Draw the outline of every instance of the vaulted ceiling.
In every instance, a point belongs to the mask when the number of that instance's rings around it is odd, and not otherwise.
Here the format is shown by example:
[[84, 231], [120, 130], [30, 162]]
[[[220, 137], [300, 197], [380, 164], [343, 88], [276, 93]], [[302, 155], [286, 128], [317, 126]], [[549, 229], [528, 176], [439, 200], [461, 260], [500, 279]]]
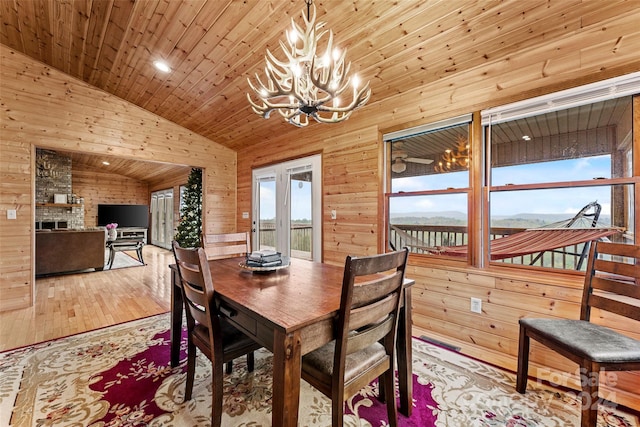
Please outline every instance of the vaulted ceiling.
[[[236, 150], [269, 140], [272, 136], [297, 131], [275, 114], [266, 120], [252, 112], [247, 101], [248, 77], [264, 73], [264, 56], [267, 48], [282, 59], [279, 44], [293, 17], [300, 25], [307, 6], [302, 0], [1, 0], [0, 5], [0, 42], [37, 60], [137, 105], [216, 142]], [[489, 58], [506, 58], [522, 49], [531, 51], [578, 29], [601, 16], [638, 13], [639, 6], [633, 2], [564, 0], [559, 2], [535, 1], [454, 0], [432, 1], [402, 0], [314, 0], [319, 20], [326, 22], [339, 46], [347, 49], [347, 59], [363, 81], [370, 81], [372, 93], [369, 103], [353, 115], [366, 114], [367, 109], [384, 108], [384, 101], [436, 81], [445, 81], [451, 75], [486, 65]], [[165, 74], [155, 69], [152, 62], [162, 58], [173, 68], [171, 73]], [[314, 123], [310, 126], [331, 126]]]

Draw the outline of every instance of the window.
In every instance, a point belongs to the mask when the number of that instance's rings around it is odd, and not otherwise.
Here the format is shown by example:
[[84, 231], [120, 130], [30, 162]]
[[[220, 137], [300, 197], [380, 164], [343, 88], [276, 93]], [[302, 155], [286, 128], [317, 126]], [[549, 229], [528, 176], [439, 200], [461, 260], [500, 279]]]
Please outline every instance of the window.
[[635, 85], [628, 85], [628, 78], [587, 86], [483, 112], [486, 146], [490, 161], [489, 180], [489, 260], [494, 262], [562, 269], [584, 270], [589, 241], [595, 238], [633, 244], [636, 224], [634, 205], [635, 181], [632, 172], [633, 146], [633, 100], [629, 92], [637, 89], [638, 75]]
[[442, 247], [466, 245], [468, 241], [468, 194], [470, 189], [469, 172], [470, 160], [469, 124], [472, 116], [468, 115], [419, 127], [384, 135], [387, 147], [389, 184], [391, 190], [388, 194], [388, 242], [390, 248], [397, 249], [406, 246], [414, 253], [440, 255]]
[[[590, 241], [595, 239], [636, 244], [635, 233], [640, 223], [636, 211], [640, 182], [638, 161], [640, 154], [634, 152], [634, 116], [637, 125], [638, 112], [633, 110], [640, 86], [640, 72], [589, 85], [482, 111], [483, 142], [470, 138], [471, 115], [464, 116], [384, 135], [387, 171], [387, 240], [390, 250], [408, 246], [413, 253], [448, 257], [472, 262], [474, 266], [483, 267], [490, 263], [500, 265], [512, 264], [564, 270], [584, 270]], [[471, 162], [470, 152], [477, 153], [483, 158]], [[471, 213], [477, 222], [469, 227]]]

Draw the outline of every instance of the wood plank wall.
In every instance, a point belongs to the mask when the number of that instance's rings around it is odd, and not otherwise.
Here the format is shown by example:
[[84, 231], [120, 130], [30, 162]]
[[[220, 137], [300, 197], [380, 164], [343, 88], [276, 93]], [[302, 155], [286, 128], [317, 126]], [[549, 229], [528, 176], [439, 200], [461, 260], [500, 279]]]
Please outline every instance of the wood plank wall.
[[[34, 167], [35, 147], [64, 151], [75, 151], [134, 159], [189, 165], [204, 168], [205, 209], [207, 213], [204, 226], [212, 232], [230, 232], [236, 229], [236, 197], [235, 152], [146, 111], [33, 60], [0, 44], [0, 103], [2, 107], [0, 138], [0, 210], [3, 214], [0, 218], [0, 311], [22, 308], [32, 305], [34, 296], [34, 184], [35, 180]], [[7, 220], [5, 212], [9, 209], [17, 209], [17, 220]]]
[[[518, 320], [525, 316], [578, 318], [583, 277], [574, 273], [563, 274], [522, 272], [518, 269], [491, 266], [485, 269], [470, 268], [456, 262], [445, 262], [411, 255], [407, 275], [415, 279], [413, 307], [414, 336], [424, 335], [460, 348], [463, 353], [515, 372], [519, 333]], [[251, 229], [251, 219], [242, 219], [239, 212], [251, 210], [251, 169], [294, 157], [300, 157], [321, 152], [323, 165], [323, 261], [342, 266], [347, 255], [368, 255], [382, 250], [384, 204], [381, 199], [382, 151], [381, 133], [376, 125], [354, 130], [344, 125], [338, 125], [325, 135], [310, 137], [301, 129], [301, 143], [292, 144], [287, 141], [272, 143], [267, 146], [238, 153], [238, 229]], [[543, 347], [532, 343], [530, 374], [578, 389], [575, 365]], [[617, 387], [603, 387], [602, 393], [618, 403], [640, 410], [640, 373], [614, 373]], [[640, 338], [634, 324], [594, 312], [595, 321]], [[470, 297], [482, 298], [483, 314], [474, 314], [469, 311]], [[337, 220], [331, 220], [330, 211], [337, 210]]]
[[[630, 18], [604, 14], [590, 17], [580, 29], [537, 51], [505, 52], [460, 72], [452, 72], [433, 82], [398, 91], [397, 95], [355, 112], [347, 122], [334, 125], [313, 125], [299, 130], [294, 141], [290, 136], [276, 137], [264, 145], [238, 151], [238, 228], [250, 229], [250, 220], [241, 219], [240, 211], [251, 212], [251, 168], [321, 152], [323, 165], [323, 256], [325, 262], [341, 265], [348, 254], [367, 254], [382, 250], [384, 234], [384, 199], [380, 196], [383, 186], [382, 134], [465, 114], [613, 77], [640, 70], [640, 30], [628, 27]], [[551, 273], [532, 274], [505, 267], [472, 268], [461, 264], [410, 256], [408, 274], [416, 280], [413, 305], [414, 335], [425, 335], [460, 347], [463, 353], [514, 371], [517, 353], [518, 319], [524, 316], [555, 316], [579, 319], [580, 291], [583, 279], [580, 275]], [[532, 346], [530, 374], [545, 379], [555, 378], [567, 385], [577, 387], [576, 365], [537, 344]], [[614, 373], [617, 385], [603, 390], [614, 401], [640, 410], [640, 373]], [[596, 315], [597, 322], [638, 335], [629, 325], [607, 316]], [[470, 296], [482, 298], [483, 314], [474, 314], [469, 311]], [[636, 108], [634, 114], [636, 147], [640, 136], [640, 109]], [[636, 188], [636, 211], [640, 211], [639, 192]], [[331, 209], [337, 210], [337, 220], [330, 220]], [[420, 75], [415, 73], [406, 79], [420, 79]], [[376, 82], [371, 81], [375, 98]], [[640, 159], [640, 150], [635, 150], [636, 159]], [[562, 372], [570, 373], [569, 377], [563, 379]], [[486, 190], [477, 188], [474, 195]], [[282, 120], [276, 116], [268, 120]]]
[[107, 172], [101, 171], [85, 165], [76, 165], [72, 163], [72, 185], [73, 193], [80, 197], [84, 198], [85, 222], [85, 227], [97, 227], [98, 204], [138, 204], [149, 205], [150, 196], [148, 183]]
[[[323, 157], [323, 246], [325, 262], [341, 264], [349, 253], [365, 254], [380, 251], [383, 236], [382, 159], [381, 134], [487, 108], [640, 70], [640, 32], [636, 17], [608, 12], [581, 18], [573, 28], [565, 28], [559, 15], [553, 35], [538, 27], [534, 33], [551, 39], [547, 45], [530, 49], [525, 39], [519, 52], [496, 52], [489, 57], [478, 54], [464, 70], [427, 71], [419, 60], [397, 66], [406, 69], [406, 86], [393, 88], [394, 95], [357, 112], [345, 123], [300, 129], [295, 139], [274, 136], [267, 144], [238, 152], [237, 181], [228, 179], [235, 168], [235, 156], [171, 124], [2, 47], [1, 101], [3, 106], [0, 171], [4, 185], [0, 190], [0, 209], [19, 208], [18, 221], [10, 222], [0, 217], [0, 274], [0, 309], [27, 303], [32, 296], [32, 266], [32, 246], [29, 237], [32, 215], [32, 145], [101, 152], [112, 150], [119, 155], [131, 157], [137, 155], [208, 167], [206, 175], [206, 231], [232, 229], [239, 212], [251, 211], [251, 168], [320, 152]], [[426, 263], [412, 257], [408, 274], [416, 279], [414, 307], [414, 335], [426, 334], [460, 346], [462, 352], [513, 370], [518, 319], [523, 315], [554, 314], [576, 318], [581, 278], [556, 275], [520, 275], [509, 270], [477, 269], [440, 263]], [[637, 374], [619, 373], [616, 402], [633, 407], [640, 405], [640, 380]], [[535, 346], [532, 355], [542, 377], [548, 369], [576, 370], [554, 354]], [[475, 316], [468, 312], [469, 295], [482, 297], [485, 312]], [[436, 81], [420, 85], [421, 72], [439, 72]], [[237, 229], [250, 229], [250, 220], [238, 219]], [[75, 114], [98, 127], [90, 131], [83, 121], [74, 121]], [[329, 211], [336, 208], [339, 218], [331, 221]], [[138, 127], [154, 136], [139, 135]], [[637, 108], [633, 123], [639, 123]], [[371, 82], [375, 97], [376, 81]], [[635, 132], [636, 146], [640, 132]], [[444, 48], [441, 55], [450, 55]], [[236, 209], [232, 216], [227, 209]], [[451, 58], [453, 64], [461, 58]]]

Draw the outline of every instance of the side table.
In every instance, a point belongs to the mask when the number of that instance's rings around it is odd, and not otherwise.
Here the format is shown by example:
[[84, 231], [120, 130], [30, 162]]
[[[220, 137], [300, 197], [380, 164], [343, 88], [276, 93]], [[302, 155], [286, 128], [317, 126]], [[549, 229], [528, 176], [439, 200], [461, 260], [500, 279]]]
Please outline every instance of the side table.
[[144, 264], [142, 250], [144, 243], [143, 238], [137, 239], [118, 239], [106, 242], [106, 245], [109, 250], [109, 259], [107, 269], [111, 269], [115, 256], [115, 252], [122, 251], [135, 250], [137, 255], [138, 261]]

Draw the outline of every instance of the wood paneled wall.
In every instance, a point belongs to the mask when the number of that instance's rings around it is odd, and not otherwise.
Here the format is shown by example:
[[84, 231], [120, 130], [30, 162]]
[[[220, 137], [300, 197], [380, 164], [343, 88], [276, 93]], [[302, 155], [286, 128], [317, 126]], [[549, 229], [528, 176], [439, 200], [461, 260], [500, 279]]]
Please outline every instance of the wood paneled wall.
[[[325, 262], [342, 264], [347, 254], [368, 254], [382, 250], [384, 202], [381, 194], [383, 178], [381, 134], [640, 70], [640, 36], [636, 18], [630, 15], [618, 18], [613, 8], [575, 20], [575, 26], [565, 29], [562, 15], [552, 22], [543, 20], [531, 32], [523, 33], [520, 51], [473, 52], [473, 57], [455, 58], [442, 43], [439, 55], [463, 66], [429, 70], [420, 57], [397, 62], [406, 77], [404, 85], [376, 88], [376, 79], [370, 81], [374, 92], [389, 95], [372, 105], [364, 107], [343, 124], [310, 126], [296, 131], [296, 138], [276, 136], [266, 144], [239, 151], [236, 182], [235, 154], [146, 112], [2, 47], [1, 91], [2, 115], [0, 209], [18, 208], [18, 220], [10, 222], [0, 215], [0, 274], [0, 310], [27, 304], [32, 297], [33, 275], [33, 247], [30, 232], [33, 221], [32, 190], [33, 146], [106, 153], [208, 167], [205, 176], [205, 228], [210, 232], [234, 229], [239, 212], [251, 211], [251, 168], [319, 152], [323, 158], [323, 249]], [[514, 269], [476, 269], [440, 262], [425, 262], [412, 256], [408, 275], [416, 279], [414, 310], [415, 335], [425, 334], [462, 347], [462, 352], [513, 370], [519, 318], [526, 315], [555, 315], [577, 318], [581, 277], [556, 274], [526, 275]], [[640, 404], [640, 379], [637, 374], [619, 373], [616, 401], [637, 408]], [[554, 354], [534, 345], [532, 361], [543, 368], [537, 373], [544, 378], [544, 370], [559, 368], [574, 373], [576, 368]], [[470, 295], [483, 298], [484, 312], [476, 315], [468, 311]], [[549, 44], [532, 46], [533, 39], [548, 37], [543, 25], [550, 26]], [[238, 219], [237, 229], [250, 229], [250, 220]], [[485, 35], [498, 38], [499, 28], [492, 28]], [[438, 79], [424, 78], [422, 73], [437, 73]], [[337, 220], [330, 220], [329, 211], [337, 210]], [[372, 59], [385, 54], [372, 49]], [[604, 324], [615, 324], [615, 320], [602, 317]], [[638, 109], [633, 119], [638, 128]], [[636, 146], [640, 134], [635, 132]]]
[[[368, 254], [381, 250], [384, 236], [383, 161], [382, 134], [573, 87], [640, 70], [639, 39], [630, 39], [624, 55], [612, 55], [615, 42], [603, 40], [594, 26], [591, 34], [573, 35], [562, 50], [551, 46], [532, 55], [520, 53], [488, 58], [486, 63], [458, 73], [453, 72], [432, 83], [397, 93], [371, 108], [364, 107], [344, 123], [333, 125], [312, 125], [299, 131], [294, 142], [290, 137], [275, 138], [267, 144], [238, 152], [238, 212], [251, 211], [251, 168], [319, 152], [323, 155], [323, 256], [326, 263], [343, 264], [346, 256]], [[517, 353], [518, 321], [522, 316], [556, 316], [579, 319], [580, 291], [583, 279], [580, 275], [545, 272], [534, 275], [514, 268], [492, 267], [478, 269], [459, 264], [411, 256], [407, 274], [416, 280], [414, 295], [414, 335], [425, 335], [460, 347], [463, 353], [514, 371]], [[555, 378], [567, 385], [576, 386], [576, 366], [554, 353], [538, 345], [533, 345], [530, 373], [546, 380]], [[608, 389], [614, 401], [640, 410], [640, 372], [615, 372], [616, 386]], [[630, 326], [608, 316], [596, 317], [600, 323], [630, 332]], [[483, 299], [483, 314], [470, 313], [469, 308], [471, 296]], [[636, 143], [640, 134], [638, 125], [639, 109], [635, 109], [634, 116]], [[250, 229], [250, 222], [237, 214], [240, 229]], [[616, 22], [608, 20], [607, 33], [616, 27]], [[337, 219], [331, 221], [329, 211], [337, 210]], [[565, 372], [573, 374], [564, 380], [557, 373]], [[268, 120], [282, 120], [276, 115]], [[475, 190], [478, 195], [485, 190], [480, 188]], [[636, 212], [640, 205], [636, 195]]]
[[76, 165], [72, 163], [72, 185], [73, 193], [80, 197], [84, 198], [85, 227], [97, 227], [98, 204], [137, 204], [150, 205], [149, 186], [147, 183], [139, 181], [126, 177], [102, 171], [83, 165]]
[[[207, 213], [205, 224], [206, 230], [223, 232], [236, 230], [236, 195], [235, 152], [135, 106], [35, 61], [0, 44], [0, 102], [2, 106], [0, 137], [0, 212], [0, 312], [29, 306], [33, 303], [34, 271], [34, 165], [35, 147], [64, 151], [77, 151], [95, 154], [106, 154], [125, 158], [191, 165], [204, 168], [205, 208]], [[7, 209], [17, 209], [17, 220], [6, 220]]]

